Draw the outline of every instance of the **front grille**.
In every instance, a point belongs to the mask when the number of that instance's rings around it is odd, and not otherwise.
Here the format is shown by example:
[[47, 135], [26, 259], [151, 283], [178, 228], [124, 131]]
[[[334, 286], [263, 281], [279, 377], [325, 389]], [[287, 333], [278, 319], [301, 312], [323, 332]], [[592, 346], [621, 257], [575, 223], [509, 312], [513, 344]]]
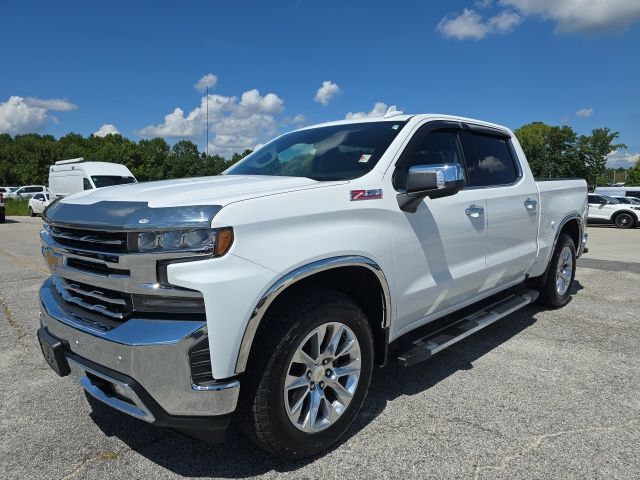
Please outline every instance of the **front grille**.
[[59, 243], [66, 246], [91, 250], [97, 250], [101, 252], [116, 253], [125, 253], [127, 250], [127, 232], [113, 232], [89, 230], [52, 226], [50, 229], [50, 235]]
[[205, 337], [191, 347], [189, 351], [189, 360], [191, 372], [191, 376], [194, 384], [199, 385], [214, 381], [212, 374], [212, 370], [208, 337]]
[[69, 267], [84, 271], [101, 275], [129, 275], [129, 270], [111, 268], [101, 263], [74, 258], [68, 258], [65, 264]]
[[67, 280], [60, 278], [54, 278], [55, 285], [56, 289], [60, 295], [66, 302], [71, 303], [90, 311], [101, 314], [120, 321], [124, 320], [132, 311], [131, 295], [111, 290], [96, 287], [80, 282]]

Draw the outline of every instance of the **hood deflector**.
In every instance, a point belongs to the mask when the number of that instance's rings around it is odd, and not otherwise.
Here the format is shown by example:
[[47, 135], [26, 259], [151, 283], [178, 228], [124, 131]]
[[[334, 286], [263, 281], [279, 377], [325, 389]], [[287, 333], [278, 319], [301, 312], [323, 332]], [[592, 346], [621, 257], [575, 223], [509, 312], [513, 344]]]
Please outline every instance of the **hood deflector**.
[[74, 204], [61, 201], [55, 201], [46, 208], [43, 214], [44, 221], [53, 225], [77, 228], [118, 231], [165, 230], [192, 228], [209, 228], [213, 217], [223, 208], [217, 205], [164, 207], [156, 208], [149, 207], [147, 203], [141, 202], [102, 201], [92, 204]]

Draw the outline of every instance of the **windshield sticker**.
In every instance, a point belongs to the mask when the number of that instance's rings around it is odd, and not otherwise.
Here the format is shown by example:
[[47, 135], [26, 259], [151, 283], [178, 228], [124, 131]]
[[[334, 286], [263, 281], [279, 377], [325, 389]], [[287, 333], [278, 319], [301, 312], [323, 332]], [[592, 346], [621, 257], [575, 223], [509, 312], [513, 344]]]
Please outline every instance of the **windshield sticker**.
[[397, 124], [393, 125], [392, 128], [393, 130], [397, 130], [399, 127], [399, 125]]
[[364, 154], [360, 156], [359, 163], [367, 163], [372, 156], [373, 155], [368, 154]]

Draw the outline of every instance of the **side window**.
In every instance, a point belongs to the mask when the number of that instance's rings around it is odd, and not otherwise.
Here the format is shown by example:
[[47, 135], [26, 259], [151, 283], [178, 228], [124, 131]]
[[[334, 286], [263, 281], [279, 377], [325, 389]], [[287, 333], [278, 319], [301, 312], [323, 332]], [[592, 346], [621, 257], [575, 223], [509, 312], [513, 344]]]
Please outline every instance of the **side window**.
[[87, 178], [83, 178], [83, 186], [84, 190], [90, 190], [93, 188], [91, 184]]
[[44, 200], [44, 196], [41, 194], [36, 194], [33, 198], [36, 200], [42, 200], [40, 201]]
[[599, 204], [604, 202], [605, 200], [601, 197], [598, 195], [588, 195], [588, 203], [595, 204]]
[[507, 139], [465, 131], [462, 131], [460, 136], [465, 157], [470, 186], [492, 186], [507, 185], [515, 182], [518, 177], [518, 172]]
[[422, 165], [455, 164], [461, 164], [461, 154], [455, 130], [442, 130], [430, 131], [428, 124], [416, 132], [403, 152], [396, 165], [396, 170], [394, 171], [393, 184], [396, 189], [405, 189], [407, 174], [411, 166]]

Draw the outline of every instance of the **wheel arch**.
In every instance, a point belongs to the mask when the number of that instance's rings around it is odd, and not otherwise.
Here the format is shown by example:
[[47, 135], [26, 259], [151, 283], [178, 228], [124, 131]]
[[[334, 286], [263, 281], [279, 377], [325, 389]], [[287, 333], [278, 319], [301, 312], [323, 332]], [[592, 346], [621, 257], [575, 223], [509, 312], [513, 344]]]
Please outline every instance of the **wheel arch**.
[[389, 329], [391, 318], [391, 296], [388, 282], [380, 266], [372, 260], [364, 256], [350, 255], [329, 258], [313, 262], [295, 269], [283, 276], [270, 287], [257, 303], [246, 326], [237, 358], [235, 372], [239, 374], [245, 371], [256, 334], [268, 310], [279, 300], [284, 300], [288, 294], [294, 293], [296, 289], [311, 285], [323, 286], [343, 292], [353, 298], [362, 308], [370, 321], [374, 337], [377, 363], [382, 364], [386, 362]]
[[527, 284], [534, 288], [539, 288], [545, 284], [548, 277], [551, 260], [556, 249], [559, 238], [563, 233], [569, 235], [572, 239], [576, 248], [577, 257], [581, 255], [583, 251], [583, 243], [582, 239], [585, 232], [585, 223], [580, 215], [577, 213], [571, 213], [564, 217], [559, 223], [554, 239], [545, 271], [539, 277], [531, 277], [526, 280]]

